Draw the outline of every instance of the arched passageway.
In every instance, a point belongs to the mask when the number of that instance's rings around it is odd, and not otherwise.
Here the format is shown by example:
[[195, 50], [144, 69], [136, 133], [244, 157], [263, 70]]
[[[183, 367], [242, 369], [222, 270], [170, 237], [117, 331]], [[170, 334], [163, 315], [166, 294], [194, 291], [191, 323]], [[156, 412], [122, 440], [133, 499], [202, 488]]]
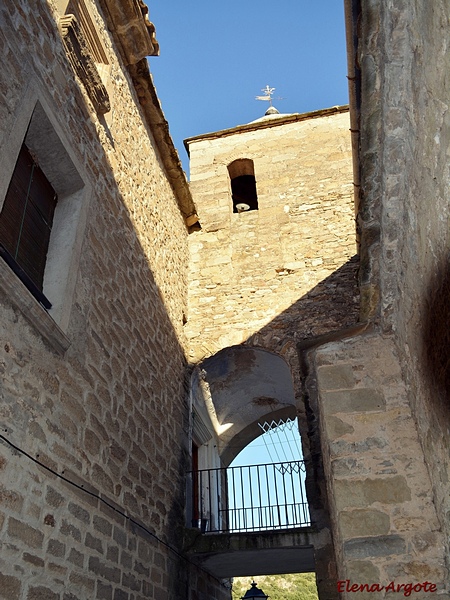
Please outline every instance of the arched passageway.
[[205, 360], [199, 366], [193, 384], [193, 394], [198, 403], [203, 400], [216, 435], [221, 466], [228, 466], [241, 450], [262, 433], [257, 421], [270, 419], [276, 420], [289, 418], [294, 419], [297, 414], [293, 384], [289, 367], [282, 357], [263, 349], [238, 346], [232, 346]]
[[[241, 575], [317, 571], [318, 581], [327, 578], [326, 569], [331, 559], [330, 534], [328, 526], [313, 526], [295, 525], [290, 529], [233, 531], [228, 513], [230, 505], [227, 498], [227, 476], [223, 474], [241, 450], [263, 433], [260, 423], [292, 419], [297, 416], [296, 396], [290, 367], [282, 357], [265, 349], [245, 346], [234, 346], [222, 350], [215, 355], [201, 362], [194, 371], [191, 383], [193, 456], [199, 470], [211, 470], [215, 472], [212, 479], [200, 486], [200, 476], [193, 474], [194, 502], [201, 500], [204, 511], [196, 515], [198, 526], [204, 526], [209, 535], [194, 534], [189, 546], [193, 558], [219, 577]], [[211, 489], [220, 491], [211, 495]], [[316, 477], [310, 473], [312, 481]]]

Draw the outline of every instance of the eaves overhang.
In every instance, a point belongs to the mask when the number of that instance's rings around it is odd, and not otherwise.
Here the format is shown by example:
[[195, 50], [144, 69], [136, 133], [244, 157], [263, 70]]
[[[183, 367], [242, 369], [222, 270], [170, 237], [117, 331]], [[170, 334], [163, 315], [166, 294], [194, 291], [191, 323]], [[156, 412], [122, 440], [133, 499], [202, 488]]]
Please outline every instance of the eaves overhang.
[[155, 56], [159, 55], [159, 46], [155, 36], [155, 28], [148, 18], [148, 8], [142, 0], [99, 0], [101, 7], [106, 18], [107, 24], [114, 37], [123, 60], [126, 65], [134, 64], [147, 56]]
[[277, 127], [291, 123], [310, 120], [329, 116], [350, 111], [348, 105], [342, 105], [303, 113], [297, 113], [275, 116], [265, 119], [263, 118], [253, 122], [236, 126], [231, 128], [203, 134], [185, 139], [184, 144], [189, 155], [189, 145], [195, 142], [206, 140], [218, 139], [240, 133], [255, 131], [270, 128]]

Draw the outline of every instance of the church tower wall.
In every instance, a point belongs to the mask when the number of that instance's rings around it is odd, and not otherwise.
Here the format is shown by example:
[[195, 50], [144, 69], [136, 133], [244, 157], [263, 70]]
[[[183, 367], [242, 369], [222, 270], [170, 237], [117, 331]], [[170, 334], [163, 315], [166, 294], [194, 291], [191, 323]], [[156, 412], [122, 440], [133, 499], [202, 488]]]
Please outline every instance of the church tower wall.
[[[350, 135], [348, 109], [343, 107], [302, 115], [273, 115], [236, 128], [187, 140], [190, 156], [191, 188], [203, 229], [190, 235], [189, 323], [186, 329], [190, 345], [190, 359], [196, 361], [225, 347], [243, 343], [261, 346], [280, 353], [289, 338], [290, 343], [355, 323], [358, 313], [358, 296], [355, 275], [356, 270]], [[232, 189], [228, 165], [245, 158], [253, 164], [258, 204], [258, 209], [239, 213], [233, 212]]]

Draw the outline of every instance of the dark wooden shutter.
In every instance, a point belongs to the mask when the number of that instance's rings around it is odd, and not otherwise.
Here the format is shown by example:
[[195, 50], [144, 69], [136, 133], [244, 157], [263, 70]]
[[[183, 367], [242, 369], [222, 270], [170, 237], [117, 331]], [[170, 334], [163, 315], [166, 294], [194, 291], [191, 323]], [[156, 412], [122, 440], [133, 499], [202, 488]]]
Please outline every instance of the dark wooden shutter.
[[42, 291], [45, 266], [57, 197], [53, 188], [33, 158], [26, 146], [22, 145], [0, 216], [0, 241], [6, 250], [37, 287]]

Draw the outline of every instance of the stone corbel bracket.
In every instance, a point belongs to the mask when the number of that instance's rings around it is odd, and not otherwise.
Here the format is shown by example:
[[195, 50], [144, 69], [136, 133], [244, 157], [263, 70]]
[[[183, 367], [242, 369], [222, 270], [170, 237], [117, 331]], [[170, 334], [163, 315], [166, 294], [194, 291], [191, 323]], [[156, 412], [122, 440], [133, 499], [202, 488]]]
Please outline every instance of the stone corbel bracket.
[[68, 56], [70, 62], [76, 74], [82, 82], [93, 105], [97, 114], [104, 114], [110, 111], [110, 100], [106, 89], [102, 82], [94, 61], [91, 56], [88, 46], [81, 29], [74, 15], [69, 14], [64, 16], [60, 19], [60, 24], [64, 43]]
[[148, 8], [142, 0], [99, 0], [108, 22], [108, 27], [115, 35], [119, 42], [119, 46], [123, 60], [127, 66], [135, 64], [147, 56], [159, 56], [159, 45], [155, 37], [155, 26], [149, 21], [148, 14]]

